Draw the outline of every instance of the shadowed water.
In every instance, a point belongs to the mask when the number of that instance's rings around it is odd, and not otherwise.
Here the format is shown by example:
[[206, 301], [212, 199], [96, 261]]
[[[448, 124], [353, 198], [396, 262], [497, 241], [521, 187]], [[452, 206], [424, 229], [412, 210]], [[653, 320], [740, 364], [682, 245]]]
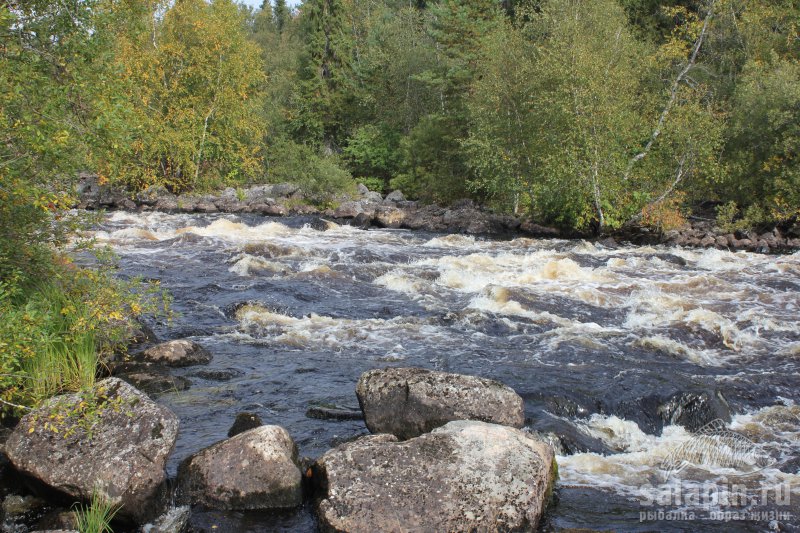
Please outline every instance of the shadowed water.
[[[322, 403], [357, 408], [354, 387], [361, 372], [383, 366], [415, 366], [500, 379], [524, 397], [528, 429], [562, 436], [559, 490], [544, 529], [584, 527], [622, 531], [695, 530], [700, 526], [685, 522], [640, 523], [641, 500], [660, 475], [660, 461], [692, 435], [684, 428], [652, 420], [652, 401], [686, 391], [723, 395], [734, 414], [731, 427], [770, 453], [774, 464], [748, 479], [753, 486], [788, 483], [799, 492], [800, 402], [800, 255], [774, 256], [654, 247], [609, 248], [585, 242], [521, 239], [494, 241], [402, 231], [356, 229], [302, 219], [270, 219], [255, 217], [114, 213], [110, 215], [93, 237], [112, 246], [120, 258], [120, 275], [157, 279], [173, 294], [179, 317], [171, 324], [154, 324], [161, 339], [191, 337], [215, 354], [211, 365], [175, 371], [193, 381], [192, 388], [160, 397], [181, 419], [181, 434], [169, 466], [171, 475], [184, 457], [224, 438], [237, 412], [254, 411], [266, 422], [287, 427], [303, 455], [313, 457], [366, 431], [362, 421], [327, 421], [306, 417], [308, 407]], [[199, 531], [298, 531], [315, 530], [309, 506], [287, 514], [195, 512], [192, 525]], [[714, 465], [700, 465], [686, 473], [688, 483], [717, 482], [736, 473]], [[704, 529], [764, 531], [769, 522], [702, 523]], [[792, 512], [800, 513], [800, 493], [793, 492]]]

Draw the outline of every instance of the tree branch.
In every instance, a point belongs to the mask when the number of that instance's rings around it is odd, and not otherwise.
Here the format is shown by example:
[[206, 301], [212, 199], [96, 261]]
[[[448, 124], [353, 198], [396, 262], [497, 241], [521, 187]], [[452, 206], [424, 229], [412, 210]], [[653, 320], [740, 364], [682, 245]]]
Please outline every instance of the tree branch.
[[700, 33], [694, 45], [693, 50], [688, 62], [675, 79], [670, 90], [670, 96], [660, 116], [656, 126], [649, 140], [643, 150], [630, 159], [622, 180], [627, 181], [635, 165], [649, 154], [661, 133], [666, 120], [674, 105], [677, 98], [678, 91], [681, 83], [694, 66], [701, 48], [705, 39], [710, 22], [713, 16], [716, 0], [711, 1]]

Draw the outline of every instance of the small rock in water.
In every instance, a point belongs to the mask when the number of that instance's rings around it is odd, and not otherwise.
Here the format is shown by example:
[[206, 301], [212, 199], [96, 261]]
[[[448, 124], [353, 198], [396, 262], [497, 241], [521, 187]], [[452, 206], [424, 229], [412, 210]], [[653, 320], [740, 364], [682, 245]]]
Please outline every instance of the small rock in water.
[[390, 433], [403, 440], [415, 437], [455, 420], [477, 420], [521, 428], [524, 424], [524, 408], [522, 398], [511, 388], [496, 381], [470, 376], [432, 371], [418, 368], [389, 368], [369, 371], [363, 374], [359, 380], [356, 391], [367, 426], [372, 433]]
[[169, 374], [165, 368], [147, 364], [134, 364], [126, 363], [115, 368], [113, 374], [117, 377], [129, 383], [138, 389], [152, 396], [158, 395], [170, 392], [174, 392], [186, 390], [191, 386], [191, 382], [186, 378]]
[[372, 435], [340, 446], [324, 454], [313, 467], [313, 479], [322, 497], [317, 504], [318, 516], [324, 528], [334, 531], [361, 532], [388, 531], [501, 531], [535, 530], [551, 494], [556, 472], [553, 451], [547, 444], [518, 429], [472, 421], [457, 421], [405, 442], [400, 442], [392, 435]]
[[689, 392], [677, 393], [661, 404], [658, 408], [658, 413], [667, 425], [680, 425], [691, 431], [696, 431], [716, 420], [721, 420], [726, 423], [731, 422], [731, 411], [728, 402], [720, 392], [716, 391], [712, 393], [704, 392], [699, 393]]
[[13, 494], [7, 496], [2, 503], [2, 509], [4, 514], [8, 517], [20, 516], [39, 508], [43, 506], [46, 503], [40, 499], [33, 496], [24, 496]]
[[228, 432], [228, 437], [232, 437], [250, 430], [263, 426], [263, 421], [256, 413], [242, 412], [237, 415], [235, 420]]
[[306, 412], [306, 416], [309, 418], [324, 420], [362, 420], [364, 417], [363, 413], [357, 409], [351, 409], [335, 406], [331, 406], [313, 405], [315, 406], [310, 406]]
[[143, 352], [141, 356], [145, 361], [164, 365], [172, 367], [183, 367], [195, 365], [208, 364], [212, 359], [211, 354], [204, 348], [198, 344], [192, 341], [182, 339], [167, 342], [154, 346]]
[[302, 504], [301, 472], [298, 466], [298, 455], [296, 445], [286, 430], [278, 426], [261, 426], [208, 447], [183, 461], [178, 468], [178, 492], [180, 497], [193, 504], [201, 504], [213, 509], [226, 510], [260, 510], [293, 508]]

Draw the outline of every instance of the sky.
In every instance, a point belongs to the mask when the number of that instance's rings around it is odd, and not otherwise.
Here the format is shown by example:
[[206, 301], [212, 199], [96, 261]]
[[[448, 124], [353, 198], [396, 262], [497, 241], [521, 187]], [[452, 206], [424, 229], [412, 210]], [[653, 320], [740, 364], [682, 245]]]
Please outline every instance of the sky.
[[[237, 0], [240, 2], [253, 7], [260, 7], [263, 0]], [[291, 7], [298, 6], [301, 2], [301, 0], [287, 0], [287, 4]]]

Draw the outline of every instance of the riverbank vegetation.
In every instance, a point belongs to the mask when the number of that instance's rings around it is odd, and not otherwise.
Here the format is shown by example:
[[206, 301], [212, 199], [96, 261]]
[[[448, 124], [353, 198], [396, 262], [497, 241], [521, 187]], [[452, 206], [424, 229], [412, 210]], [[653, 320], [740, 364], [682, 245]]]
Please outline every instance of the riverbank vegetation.
[[[74, 267], [60, 251], [78, 226], [77, 218], [65, 214], [72, 202], [73, 181], [79, 170], [97, 173], [100, 182], [126, 187], [132, 194], [155, 184], [176, 193], [262, 183], [295, 182], [311, 195], [345, 195], [359, 182], [383, 192], [400, 187], [412, 199], [446, 204], [466, 196], [497, 211], [529, 216], [542, 223], [600, 232], [633, 222], [663, 229], [679, 225], [688, 209], [705, 201], [717, 206], [721, 223], [732, 230], [796, 220], [800, 211], [800, 6], [786, 0], [450, 0], [406, 2], [391, 0], [307, 0], [294, 9], [281, 0], [253, 9], [225, 0], [69, 0], [58, 2], [32, 1], [0, 4], [0, 220], [1, 396], [4, 406], [29, 405], [54, 392], [78, 387], [94, 379], [95, 357], [120, 339], [115, 327], [148, 306], [143, 298], [106, 272]], [[35, 386], [26, 381], [33, 374], [51, 376]]]

